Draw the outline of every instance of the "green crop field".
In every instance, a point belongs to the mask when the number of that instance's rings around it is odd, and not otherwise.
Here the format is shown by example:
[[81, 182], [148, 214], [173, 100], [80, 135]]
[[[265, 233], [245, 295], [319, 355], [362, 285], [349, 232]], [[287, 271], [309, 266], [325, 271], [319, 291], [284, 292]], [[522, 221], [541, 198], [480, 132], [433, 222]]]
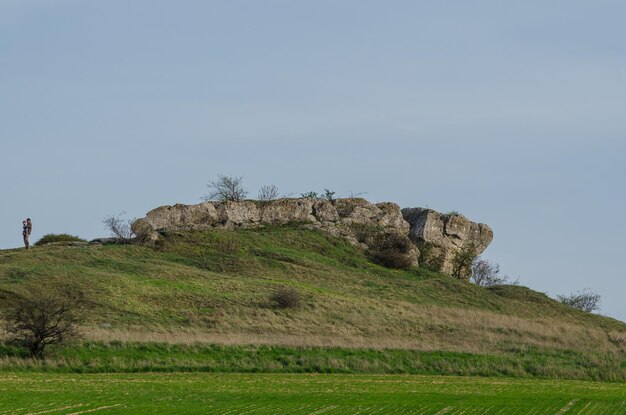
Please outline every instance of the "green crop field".
[[254, 374], [83, 374], [5, 373], [0, 375], [0, 414], [74, 414], [93, 413], [148, 414], [153, 413], [210, 414], [446, 414], [626, 414], [626, 384], [579, 381], [438, 376], [388, 375]]

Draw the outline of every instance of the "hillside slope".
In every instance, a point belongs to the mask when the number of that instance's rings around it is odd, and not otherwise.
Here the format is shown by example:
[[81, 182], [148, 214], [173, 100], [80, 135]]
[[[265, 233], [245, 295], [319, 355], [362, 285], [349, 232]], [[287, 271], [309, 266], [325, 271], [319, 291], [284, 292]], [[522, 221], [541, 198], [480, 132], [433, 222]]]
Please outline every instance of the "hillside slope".
[[[525, 287], [513, 286], [479, 287], [421, 269], [407, 271], [391, 270], [370, 262], [362, 251], [341, 239], [331, 237], [319, 231], [303, 229], [295, 225], [230, 231], [222, 230], [172, 233], [153, 248], [131, 245], [47, 246], [32, 249], [0, 251], [0, 307], [9, 307], [12, 299], [36, 286], [61, 292], [69, 290], [82, 296], [86, 304], [84, 332], [87, 338], [111, 340], [161, 341], [173, 343], [210, 342], [233, 344], [262, 344], [386, 348], [459, 351], [477, 353], [505, 352], [526, 347], [537, 347], [623, 354], [626, 325], [619, 321], [569, 308]], [[304, 304], [300, 309], [279, 310], [273, 307], [269, 297], [282, 285], [294, 286], [303, 294]]]

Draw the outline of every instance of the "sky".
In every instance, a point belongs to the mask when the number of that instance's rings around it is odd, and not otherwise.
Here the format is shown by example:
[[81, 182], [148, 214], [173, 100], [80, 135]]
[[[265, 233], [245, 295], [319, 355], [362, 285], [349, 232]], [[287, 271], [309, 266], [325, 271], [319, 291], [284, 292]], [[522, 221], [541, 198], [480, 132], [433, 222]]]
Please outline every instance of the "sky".
[[552, 296], [590, 289], [602, 295], [601, 313], [626, 321], [626, 277], [621, 257], [626, 247], [626, 115], [626, 2], [619, 0], [484, 1], [316, 0], [213, 1], [197, 0], [0, 0], [0, 249], [21, 246], [21, 221], [28, 216], [34, 220], [34, 241], [46, 233], [69, 233], [89, 239], [108, 235], [101, 220], [124, 211], [131, 219], [164, 204], [199, 203], [208, 183], [219, 174], [242, 176], [252, 198], [262, 184], [275, 184], [284, 195], [332, 189], [340, 196], [363, 192], [370, 201], [393, 201], [404, 207], [425, 206], [444, 212], [455, 210], [494, 229], [494, 240], [483, 256], [522, 284]]

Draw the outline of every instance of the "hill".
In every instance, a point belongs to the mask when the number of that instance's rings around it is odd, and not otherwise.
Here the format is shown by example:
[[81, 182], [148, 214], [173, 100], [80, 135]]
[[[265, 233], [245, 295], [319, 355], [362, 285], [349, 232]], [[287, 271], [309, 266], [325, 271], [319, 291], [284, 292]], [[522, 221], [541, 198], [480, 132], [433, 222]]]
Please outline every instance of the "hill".
[[[167, 233], [153, 246], [127, 245], [90, 245], [77, 243], [36, 247], [30, 250], [0, 250], [0, 304], [3, 309], [10, 307], [12, 300], [35, 287], [61, 292], [69, 290], [82, 297], [86, 306], [83, 334], [88, 341], [154, 342], [183, 345], [214, 343], [228, 345], [270, 345], [288, 347], [313, 347], [379, 350], [408, 350], [449, 352], [499, 356], [533, 354], [566, 356], [590, 367], [612, 366], [613, 377], [626, 378], [625, 324], [610, 318], [582, 312], [559, 303], [542, 294], [520, 286], [480, 287], [420, 268], [405, 270], [389, 269], [371, 262], [363, 250], [340, 238], [294, 224], [234, 230], [218, 229]], [[281, 286], [292, 286], [302, 294], [303, 305], [296, 309], [279, 309], [272, 304], [271, 296]]]

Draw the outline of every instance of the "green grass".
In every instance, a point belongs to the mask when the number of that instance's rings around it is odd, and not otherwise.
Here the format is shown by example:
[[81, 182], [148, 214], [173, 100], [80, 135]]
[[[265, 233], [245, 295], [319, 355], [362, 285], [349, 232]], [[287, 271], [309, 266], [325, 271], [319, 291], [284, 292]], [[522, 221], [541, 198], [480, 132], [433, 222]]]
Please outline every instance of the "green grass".
[[15, 414], [39, 413], [62, 414], [94, 412], [112, 414], [180, 413], [189, 414], [357, 414], [536, 414], [623, 414], [626, 410], [626, 384], [573, 381], [524, 380], [520, 379], [424, 376], [379, 375], [191, 374], [116, 374], [92, 375], [60, 374], [0, 374], [0, 412]]
[[0, 371], [24, 371], [33, 372], [44, 371], [60, 373], [205, 372], [238, 373], [329, 373], [362, 374], [372, 373], [387, 374], [439, 374], [473, 376], [559, 378], [606, 381], [626, 381], [626, 371], [621, 360], [617, 356], [595, 353], [529, 348], [496, 354], [475, 354], [456, 352], [405, 350], [379, 350], [311, 347], [305, 348], [270, 346], [237, 346], [160, 344], [156, 343], [89, 342], [53, 350], [45, 360], [28, 360], [23, 350], [13, 347], [0, 347]]
[[69, 287], [84, 294], [91, 307], [87, 317], [92, 322], [181, 325], [191, 313], [223, 307], [257, 309], [265, 305], [274, 289], [281, 284], [296, 286], [309, 293], [309, 305], [322, 307], [326, 299], [340, 302], [336, 307], [353, 307], [362, 301], [371, 301], [395, 308], [398, 302], [477, 310], [530, 318], [555, 318], [590, 326], [622, 330], [626, 327], [624, 323], [573, 309], [523, 287], [507, 286], [485, 289], [422, 269], [404, 271], [388, 269], [370, 262], [361, 251], [342, 240], [330, 237], [321, 232], [286, 226], [232, 231], [219, 230], [172, 235], [156, 248], [124, 245], [86, 246], [43, 246], [29, 251], [19, 250], [0, 251], [0, 292], [4, 300], [35, 285], [58, 289]]
[[[422, 269], [391, 270], [370, 262], [363, 252], [346, 241], [294, 225], [229, 231], [218, 230], [169, 234], [154, 247], [132, 245], [42, 246], [27, 250], [0, 250], [0, 313], [10, 308], [14, 299], [39, 287], [58, 292], [72, 291], [85, 300], [84, 331], [87, 344], [70, 349], [64, 357], [72, 371], [80, 360], [85, 370], [122, 366], [168, 370], [176, 366], [161, 357], [141, 363], [127, 357], [117, 366], [110, 356], [97, 361], [102, 346], [88, 341], [115, 340], [132, 343], [117, 351], [123, 355], [136, 347], [132, 344], [158, 342], [181, 345], [182, 370], [195, 370], [203, 364], [194, 355], [205, 353], [193, 343], [217, 344], [290, 346], [313, 361], [303, 350], [321, 346], [323, 359], [338, 359], [333, 350], [371, 349], [372, 356], [390, 350], [386, 355], [362, 359], [368, 363], [380, 358], [385, 370], [369, 365], [374, 372], [430, 373], [431, 366], [409, 361], [411, 351], [456, 353], [466, 357], [449, 367], [442, 364], [437, 373], [527, 375], [594, 379], [623, 379], [626, 366], [625, 323], [570, 308], [540, 293], [518, 286], [479, 287]], [[302, 306], [295, 309], [277, 309], [270, 300], [278, 287], [293, 286], [302, 294]], [[264, 358], [244, 370], [265, 370], [274, 360]], [[341, 372], [344, 364], [340, 358], [337, 364], [323, 363], [323, 367]], [[289, 365], [288, 371], [301, 370]], [[83, 356], [85, 349], [94, 354]]]

